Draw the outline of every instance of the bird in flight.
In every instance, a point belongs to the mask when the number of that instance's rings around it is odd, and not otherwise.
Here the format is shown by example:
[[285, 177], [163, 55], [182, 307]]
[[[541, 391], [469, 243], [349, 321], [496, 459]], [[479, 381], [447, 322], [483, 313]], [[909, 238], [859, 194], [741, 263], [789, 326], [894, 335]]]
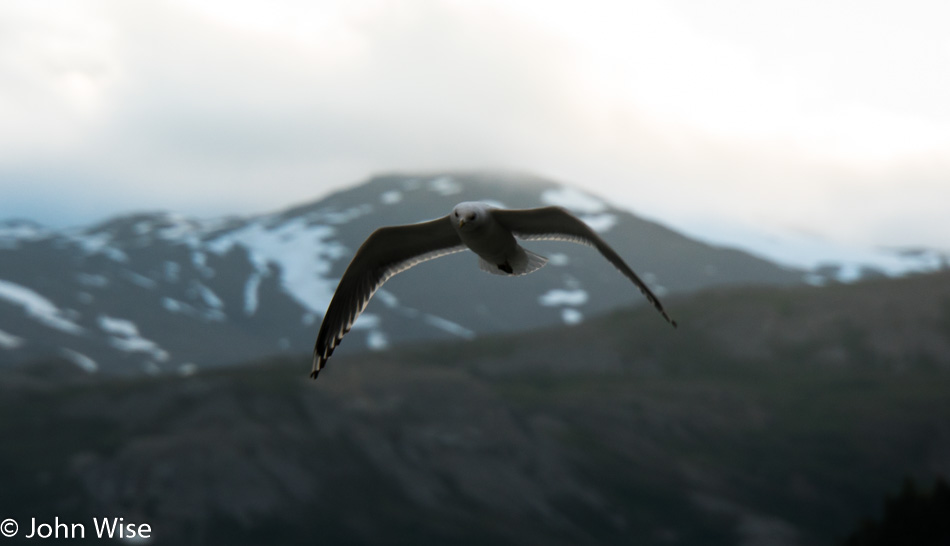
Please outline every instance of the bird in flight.
[[564, 209], [555, 206], [529, 209], [499, 209], [482, 202], [464, 202], [455, 206], [452, 213], [441, 218], [416, 224], [382, 227], [373, 232], [360, 247], [342, 276], [322, 322], [314, 347], [311, 377], [315, 379], [345, 335], [365, 308], [373, 295], [389, 278], [425, 261], [469, 249], [479, 256], [479, 268], [489, 273], [510, 276], [521, 276], [535, 271], [546, 265], [547, 259], [520, 246], [516, 240], [558, 240], [580, 243], [594, 247], [636, 286], [669, 323], [676, 327], [676, 322], [668, 315], [657, 297], [611, 247], [584, 222]]

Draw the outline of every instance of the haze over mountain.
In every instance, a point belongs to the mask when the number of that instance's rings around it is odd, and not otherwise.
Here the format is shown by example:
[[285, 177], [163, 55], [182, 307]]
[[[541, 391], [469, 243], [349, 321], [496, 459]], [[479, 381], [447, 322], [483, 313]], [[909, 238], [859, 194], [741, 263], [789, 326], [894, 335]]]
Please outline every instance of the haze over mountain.
[[[436, 173], [381, 176], [321, 200], [254, 217], [199, 220], [163, 212], [140, 213], [113, 218], [94, 225], [61, 231], [23, 222], [5, 222], [0, 231], [0, 362], [7, 366], [53, 356], [67, 357], [86, 370], [126, 373], [192, 370], [285, 352], [300, 354], [312, 346], [316, 330], [342, 272], [361, 242], [379, 226], [417, 222], [444, 215], [459, 201], [483, 200], [512, 209], [555, 204], [572, 210], [599, 232], [662, 298], [719, 285], [801, 283], [807, 273], [778, 265], [736, 250], [701, 243], [619, 209], [602, 200], [568, 186], [530, 176], [492, 173]], [[590, 248], [567, 243], [540, 242], [527, 245], [550, 258], [550, 264], [529, 278], [501, 278], [479, 271], [473, 254], [463, 253], [433, 261], [392, 279], [376, 296], [340, 349], [342, 353], [422, 340], [459, 338], [578, 322], [611, 309], [644, 302], [638, 291]]]

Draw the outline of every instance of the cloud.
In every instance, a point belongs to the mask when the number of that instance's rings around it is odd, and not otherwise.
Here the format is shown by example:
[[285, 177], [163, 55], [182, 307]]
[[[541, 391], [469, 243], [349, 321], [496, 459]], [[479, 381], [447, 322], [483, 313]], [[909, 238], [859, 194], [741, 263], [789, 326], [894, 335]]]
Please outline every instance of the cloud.
[[[219, 0], [103, 1], [5, 4], [0, 11], [0, 192], [19, 196], [0, 200], [0, 217], [26, 214], [60, 225], [120, 210], [169, 208], [196, 215], [261, 212], [316, 197], [379, 171], [502, 167], [552, 176], [613, 198], [642, 213], [684, 225], [700, 217], [797, 227], [814, 224], [830, 236], [858, 240], [931, 240], [918, 217], [930, 217], [935, 196], [944, 197], [950, 166], [940, 159], [950, 148], [950, 112], [941, 97], [950, 92], [950, 72], [935, 61], [950, 59], [950, 43], [919, 7], [839, 11], [813, 3], [772, 2], [768, 12], [758, 3], [739, 0], [710, 7], [702, 3], [604, 0], [583, 4], [513, 0], [492, 2], [432, 1], [223, 2]], [[921, 27], [900, 30], [889, 21]]]
[[[434, 3], [395, 5], [338, 24], [329, 43], [303, 40], [274, 31], [249, 29], [239, 24], [223, 24], [208, 14], [172, 4], [152, 3], [136, 6], [107, 1], [95, 17], [66, 29], [52, 28], [54, 37], [99, 28], [109, 46], [89, 53], [89, 59], [72, 63], [100, 66], [95, 94], [96, 114], [90, 121], [77, 116], [59, 119], [59, 128], [39, 127], [36, 141], [5, 146], [7, 171], [47, 171], [40, 178], [61, 186], [73, 183], [57, 175], [74, 170], [89, 190], [109, 198], [114, 183], [136, 187], [144, 202], [183, 208], [196, 199], [218, 195], [218, 206], [276, 206], [316, 194], [330, 183], [343, 184], [378, 169], [427, 169], [494, 166], [519, 163], [519, 151], [543, 150], [552, 136], [573, 124], [564, 108], [572, 99], [565, 69], [569, 54], [557, 55], [558, 43], [480, 10], [464, 12]], [[43, 110], [69, 108], [70, 96], [46, 96], [18, 124], [25, 128], [44, 118]], [[62, 88], [58, 74], [42, 73], [22, 95]], [[44, 53], [22, 48], [35, 65], [44, 64]], [[56, 169], [41, 161], [48, 152], [56, 154]], [[50, 147], [50, 134], [73, 135]], [[337, 44], [348, 51], [330, 51]]]

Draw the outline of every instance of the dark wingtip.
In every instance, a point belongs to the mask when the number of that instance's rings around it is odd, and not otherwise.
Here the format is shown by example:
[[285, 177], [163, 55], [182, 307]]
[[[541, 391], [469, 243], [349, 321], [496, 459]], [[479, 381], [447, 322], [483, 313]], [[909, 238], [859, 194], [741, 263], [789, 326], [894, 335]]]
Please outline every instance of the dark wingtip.
[[678, 326], [677, 322], [669, 316], [667, 312], [658, 306], [657, 308], [665, 319], [666, 320], [675, 328], [679, 327]]
[[316, 380], [318, 375], [318, 371], [315, 370], [311, 372], [310, 377], [311, 379]]

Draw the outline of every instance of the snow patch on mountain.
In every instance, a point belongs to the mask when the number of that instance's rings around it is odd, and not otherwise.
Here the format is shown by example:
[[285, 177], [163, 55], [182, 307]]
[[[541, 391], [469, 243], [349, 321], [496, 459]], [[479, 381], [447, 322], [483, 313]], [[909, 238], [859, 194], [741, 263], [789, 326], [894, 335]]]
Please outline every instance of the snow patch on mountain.
[[19, 337], [4, 331], [0, 329], [0, 348], [8, 350], [16, 349], [24, 343], [23, 339]]
[[98, 371], [99, 367], [96, 361], [86, 355], [72, 349], [66, 348], [61, 348], [60, 352], [62, 355], [80, 368], [89, 373], [93, 373]]
[[[366, 203], [348, 208], [342, 211], [322, 209], [310, 214], [308, 218], [308, 223], [324, 223], [336, 225], [346, 224], [362, 216], [372, 213], [374, 209], [371, 204]], [[294, 221], [303, 220], [301, 219], [295, 219]]]
[[461, 192], [463, 188], [462, 185], [451, 177], [447, 176], [443, 176], [430, 180], [427, 185], [430, 190], [438, 193], [443, 196], [447, 196], [457, 194]]
[[352, 325], [352, 330], [369, 330], [378, 329], [381, 324], [381, 320], [380, 316], [374, 313], [362, 313]]
[[36, 223], [24, 220], [10, 220], [0, 222], [0, 249], [16, 249], [21, 242], [29, 242], [39, 240], [50, 236], [50, 231]]
[[228, 317], [219, 309], [200, 309], [192, 305], [170, 297], [162, 297], [162, 305], [167, 311], [200, 318], [211, 321], [224, 321]]
[[129, 320], [116, 318], [104, 315], [100, 315], [98, 319], [98, 323], [101, 329], [106, 332], [112, 334], [125, 337], [139, 336], [137, 326]]
[[914, 247], [900, 248], [886, 248], [865, 246], [835, 241], [809, 233], [790, 229], [782, 231], [734, 221], [707, 217], [700, 217], [673, 223], [677, 229], [691, 237], [711, 244], [736, 248], [782, 265], [811, 271], [804, 280], [812, 284], [821, 285], [830, 281], [853, 282], [874, 274], [895, 277], [915, 272], [924, 273], [950, 268], [950, 247], [942, 249]]
[[178, 213], [167, 213], [163, 215], [161, 224], [155, 227], [154, 231], [158, 237], [165, 240], [182, 242], [191, 246], [196, 246], [198, 239], [198, 233], [209, 228], [212, 228], [218, 223], [214, 221], [209, 222], [204, 226]]
[[355, 331], [369, 330], [366, 336], [366, 347], [371, 350], [382, 350], [389, 347], [388, 337], [382, 328], [382, 317], [374, 313], [363, 313], [358, 318], [351, 328]]
[[132, 226], [132, 231], [136, 234], [141, 236], [150, 233], [154, 228], [154, 223], [150, 221], [139, 221]]
[[[325, 278], [333, 262], [348, 254], [349, 249], [331, 238], [335, 233], [335, 227], [324, 225], [312, 225], [303, 218], [296, 218], [271, 227], [265, 227], [259, 222], [229, 233], [207, 244], [209, 250], [220, 255], [225, 253], [237, 244], [246, 248], [252, 261], [260, 274], [265, 274], [273, 263], [279, 270], [281, 284], [285, 292], [308, 310], [322, 314], [329, 304], [336, 286], [336, 282]], [[256, 308], [256, 304], [251, 305], [252, 298], [247, 298], [251, 290], [245, 289], [245, 311]]]
[[[113, 238], [113, 246], [126, 247], [130, 245], [138, 247], [147, 246], [158, 240], [185, 245], [190, 248], [199, 248], [202, 236], [217, 229], [223, 229], [232, 220], [219, 218], [203, 220], [191, 219], [179, 213], [171, 212], [158, 212], [158, 213], [134, 215], [125, 219], [129, 222], [135, 222], [130, 225], [116, 222], [111, 224], [100, 226], [96, 232], [84, 232], [85, 237], [99, 237], [104, 236]], [[128, 226], [128, 233], [123, 233], [124, 226]], [[128, 235], [132, 236], [131, 240]]]
[[583, 314], [575, 308], [567, 307], [562, 310], [561, 315], [562, 320], [565, 324], [570, 325], [574, 325], [579, 323], [583, 321]]
[[24, 286], [0, 279], [0, 299], [4, 300], [23, 309], [29, 317], [47, 326], [70, 334], [77, 335], [83, 332], [83, 328], [71, 320], [68, 315], [51, 301], [38, 293]]
[[0, 222], [0, 239], [9, 239], [32, 240], [43, 238], [49, 235], [50, 231], [42, 226], [34, 222], [26, 220], [6, 220]]
[[122, 270], [121, 273], [126, 279], [143, 288], [151, 290], [156, 288], [159, 284], [154, 280], [145, 276], [129, 270]]
[[607, 210], [607, 205], [603, 201], [577, 189], [568, 187], [561, 187], [559, 188], [546, 190], [540, 194], [540, 198], [543, 203], [550, 205], [559, 206], [578, 214], [588, 214], [592, 215], [601, 213]]
[[384, 204], [388, 205], [392, 205], [398, 203], [402, 200], [403, 196], [402, 192], [395, 190], [388, 190], [390, 191], [383, 192], [380, 196], [380, 201]]
[[374, 296], [374, 300], [378, 300], [387, 308], [397, 310], [400, 315], [409, 318], [416, 318], [421, 316], [423, 322], [438, 329], [458, 337], [465, 339], [473, 339], [476, 335], [474, 331], [454, 322], [438, 316], [427, 313], [423, 313], [415, 308], [400, 305], [399, 301], [396, 295], [385, 289], [379, 289]]
[[562, 289], [552, 289], [540, 296], [538, 300], [541, 305], [551, 307], [565, 305], [576, 306], [585, 304], [588, 300], [588, 294], [585, 290], [581, 289], [566, 290]]
[[166, 351], [162, 349], [153, 341], [138, 336], [128, 338], [114, 337], [109, 340], [110, 344], [117, 349], [128, 352], [143, 352], [148, 354], [158, 361], [162, 362], [169, 360], [169, 355]]
[[423, 320], [427, 323], [443, 331], [465, 339], [474, 339], [476, 335], [474, 331], [456, 323], [435, 315], [425, 314]]
[[103, 288], [109, 285], [109, 279], [103, 275], [99, 274], [80, 273], [75, 274], [75, 279], [80, 285], [91, 288]]
[[370, 350], [379, 351], [387, 349], [390, 345], [386, 334], [380, 330], [374, 330], [369, 333], [366, 342], [367, 346]]
[[601, 213], [599, 214], [590, 214], [580, 216], [580, 219], [585, 222], [588, 226], [596, 232], [601, 233], [607, 232], [617, 223], [618, 219], [614, 214], [606, 213]]
[[551, 253], [548, 257], [548, 264], [553, 266], [557, 266], [559, 267], [568, 265], [570, 260], [568, 256], [563, 253], [558, 252], [556, 253]]
[[162, 306], [167, 310], [174, 313], [183, 312], [183, 309], [188, 305], [169, 297], [162, 298]]
[[109, 342], [113, 347], [126, 352], [144, 352], [161, 362], [168, 360], [169, 354], [156, 343], [141, 336], [136, 324], [130, 320], [104, 315], [99, 315], [98, 320], [99, 327], [105, 332], [111, 335]]
[[189, 289], [189, 293], [193, 293], [205, 303], [208, 307], [219, 310], [223, 310], [224, 306], [223, 300], [210, 288], [199, 282], [193, 281]]
[[387, 290], [383, 289], [379, 289], [374, 296], [374, 300], [375, 299], [382, 302], [386, 307], [390, 308], [394, 308], [399, 305], [398, 298], [391, 292]]
[[94, 255], [101, 254], [116, 262], [125, 263], [129, 260], [128, 255], [120, 249], [112, 245], [112, 237], [109, 233], [103, 232], [94, 232], [75, 231], [65, 233], [69, 241], [79, 247], [88, 255]]
[[193, 265], [204, 278], [213, 278], [215, 275], [215, 270], [207, 265], [207, 256], [205, 252], [199, 251], [194, 251], [191, 256]]
[[258, 271], [251, 274], [247, 280], [244, 287], [244, 314], [251, 317], [257, 310], [259, 303], [258, 291], [261, 280], [264, 273]]
[[170, 283], [176, 283], [179, 281], [181, 270], [181, 266], [177, 262], [169, 261], [165, 261], [163, 265], [164, 273], [165, 280]]

